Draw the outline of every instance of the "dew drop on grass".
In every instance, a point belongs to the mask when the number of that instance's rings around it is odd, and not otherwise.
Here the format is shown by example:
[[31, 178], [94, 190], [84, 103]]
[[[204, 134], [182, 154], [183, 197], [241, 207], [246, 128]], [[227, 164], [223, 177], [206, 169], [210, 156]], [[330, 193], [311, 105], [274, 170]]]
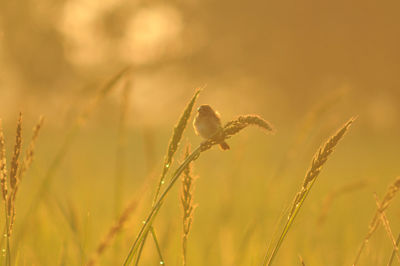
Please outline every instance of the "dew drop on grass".
[[146, 224], [146, 221], [142, 221], [143, 224]]
[[166, 182], [163, 180], [162, 179], [161, 184], [164, 184]]
[[168, 168], [170, 167], [170, 164], [166, 164], [165, 167]]
[[164, 265], [164, 262], [162, 261], [159, 262], [161, 263], [159, 264]]

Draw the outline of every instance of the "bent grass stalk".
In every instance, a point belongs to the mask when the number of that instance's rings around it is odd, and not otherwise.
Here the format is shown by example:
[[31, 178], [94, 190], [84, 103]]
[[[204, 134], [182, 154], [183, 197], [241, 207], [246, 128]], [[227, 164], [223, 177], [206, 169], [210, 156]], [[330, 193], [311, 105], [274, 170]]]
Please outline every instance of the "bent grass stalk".
[[348, 122], [333, 135], [324, 145], [320, 147], [316, 154], [314, 156], [310, 167], [306, 174], [303, 184], [300, 190], [296, 195], [294, 200], [285, 225], [277, 242], [270, 255], [269, 248], [266, 254], [264, 260], [263, 265], [271, 265], [275, 258], [289, 230], [293, 224], [296, 217], [299, 211], [308, 195], [320, 172], [322, 167], [325, 163], [330, 155], [333, 151], [335, 147], [342, 138], [352, 123], [354, 122], [355, 118], [351, 118]]
[[194, 150], [186, 158], [179, 166], [172, 175], [171, 180], [165, 189], [160, 195], [144, 221], [142, 226], [135, 240], [130, 249], [123, 265], [128, 266], [131, 264], [134, 257], [145, 237], [148, 233], [152, 226], [152, 224], [158, 213], [167, 195], [188, 165], [193, 161], [199, 158], [202, 153], [208, 150], [213, 146], [219, 144], [221, 140], [225, 140], [240, 132], [243, 129], [251, 125], [255, 125], [267, 131], [271, 132], [273, 128], [269, 122], [256, 115], [248, 115], [244, 116], [241, 116], [237, 119], [228, 123], [224, 126], [223, 131], [216, 139], [210, 139], [203, 142]]
[[[161, 188], [165, 182], [165, 178], [170, 168], [175, 154], [177, 150], [187, 125], [192, 113], [193, 107], [201, 91], [202, 90], [198, 89], [193, 96], [185, 108], [177, 124], [174, 128], [172, 136], [169, 143], [166, 155], [164, 161], [162, 173], [158, 182], [153, 200], [152, 208], [156, 202], [160, 192]], [[140, 248], [137, 255], [135, 265], [138, 265], [147, 235], [148, 231], [144, 236], [144, 240], [141, 244]], [[150, 230], [153, 235], [154, 240], [159, 254], [160, 260], [163, 261], [161, 252], [160, 251], [156, 235], [154, 229]]]

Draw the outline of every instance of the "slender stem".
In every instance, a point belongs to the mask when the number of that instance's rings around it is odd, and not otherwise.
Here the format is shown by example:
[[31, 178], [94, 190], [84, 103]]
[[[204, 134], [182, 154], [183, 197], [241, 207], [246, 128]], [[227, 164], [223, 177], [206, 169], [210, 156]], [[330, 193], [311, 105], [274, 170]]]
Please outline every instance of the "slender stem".
[[10, 249], [9, 236], [10, 238], [9, 223], [9, 216], [7, 212], [7, 201], [5, 201], [5, 209], [6, 227], [5, 231], [6, 239], [6, 252], [5, 261], [5, 265], [10, 266], [11, 264], [11, 259], [10, 255], [11, 255]]
[[154, 241], [159, 255], [160, 260], [160, 264], [166, 265], [165, 264], [165, 262], [163, 258], [159, 244], [157, 240], [156, 234], [154, 228], [155, 227], [151, 227], [151, 232], [153, 236]]
[[149, 231], [153, 221], [163, 203], [166, 196], [178, 179], [181, 174], [190, 162], [194, 161], [200, 156], [201, 150], [201, 146], [198, 146], [185, 160], [178, 168], [175, 172], [169, 184], [161, 195], [148, 215], [142, 227], [139, 232], [139, 233], [132, 246], [124, 263], [124, 266], [129, 266], [132, 261], [133, 257], [138, 249], [138, 244], [142, 242], [145, 234]]
[[[162, 261], [162, 264], [165, 265], [165, 262], [163, 258], [162, 254], [156, 234], [155, 230], [153, 226], [151, 226], [150, 229], [150, 231], [153, 237], [153, 240], [155, 244], [160, 260], [160, 265]], [[145, 243], [147, 238], [145, 237], [142, 242], [139, 249], [135, 262], [135, 266], [138, 266]], [[146, 234], [147, 237], [148, 233], [148, 231]]]
[[139, 251], [138, 249], [137, 255], [135, 260], [135, 264], [133, 265], [138, 266], [139, 264], [139, 263], [143, 249], [147, 239], [147, 232], [145, 236], [146, 237], [144, 237], [142, 242], [140, 244]]
[[278, 242], [274, 248], [270, 257], [268, 259], [268, 256], [265, 257], [263, 265], [268, 265], [268, 266], [272, 265], [272, 263], [287, 234], [303, 203], [307, 197], [316, 179], [314, 179], [307, 190], [305, 192], [293, 212], [288, 218], [288, 219], [280, 236]]

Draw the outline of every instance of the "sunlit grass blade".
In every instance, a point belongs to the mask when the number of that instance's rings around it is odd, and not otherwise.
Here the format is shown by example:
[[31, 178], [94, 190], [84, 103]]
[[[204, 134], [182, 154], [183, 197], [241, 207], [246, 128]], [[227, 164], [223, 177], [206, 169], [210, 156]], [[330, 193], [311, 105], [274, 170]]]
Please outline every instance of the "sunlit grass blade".
[[281, 246], [299, 211], [308, 195], [320, 172], [322, 167], [325, 163], [330, 155], [333, 151], [335, 147], [342, 138], [348, 129], [355, 119], [351, 118], [348, 122], [331, 137], [324, 145], [320, 147], [316, 154], [314, 156], [310, 167], [306, 174], [303, 184], [300, 190], [296, 195], [294, 200], [286, 222], [278, 240], [271, 252], [267, 252], [266, 256], [265, 256], [263, 265], [272, 265], [273, 262]]

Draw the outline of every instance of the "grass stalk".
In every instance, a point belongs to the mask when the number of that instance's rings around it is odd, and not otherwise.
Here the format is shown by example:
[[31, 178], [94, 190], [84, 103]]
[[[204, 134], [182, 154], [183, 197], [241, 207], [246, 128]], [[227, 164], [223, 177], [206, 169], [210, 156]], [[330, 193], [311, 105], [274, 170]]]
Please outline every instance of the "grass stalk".
[[[181, 194], [181, 200], [183, 212], [182, 231], [182, 266], [186, 266], [187, 262], [187, 243], [188, 237], [193, 220], [193, 214], [196, 207], [193, 203], [193, 183], [194, 179], [192, 174], [191, 163], [184, 171], [182, 179]], [[188, 145], [185, 152], [185, 158], [189, 156], [190, 152], [190, 145]]]
[[357, 265], [363, 250], [371, 237], [375, 231], [376, 231], [379, 226], [381, 221], [380, 217], [382, 212], [383, 212], [387, 209], [400, 188], [400, 177], [397, 177], [395, 181], [392, 185], [389, 186], [388, 190], [385, 195], [381, 202], [380, 201], [379, 206], [374, 216], [369, 225], [369, 229], [367, 234], [364, 239], [357, 253], [353, 263], [353, 266]]
[[194, 150], [186, 158], [178, 167], [173, 174], [168, 185], [167, 185], [165, 189], [160, 195], [144, 221], [142, 226], [137, 236], [128, 253], [123, 265], [128, 266], [131, 264], [141, 244], [144, 240], [151, 227], [153, 222], [157, 215], [167, 195], [183, 172], [190, 163], [199, 158], [200, 154], [208, 150], [213, 146], [219, 144], [221, 140], [225, 140], [240, 132], [243, 129], [251, 125], [255, 125], [269, 132], [273, 129], [270, 123], [269, 123], [257, 115], [247, 115], [245, 116], [240, 116], [235, 120], [229, 122], [224, 126], [222, 134], [218, 135], [218, 139], [210, 139], [203, 142]]
[[313, 186], [320, 172], [322, 167], [325, 163], [332, 152], [338, 143], [342, 138], [348, 129], [355, 119], [351, 118], [346, 124], [337, 131], [334, 135], [330, 137], [326, 143], [322, 145], [314, 156], [310, 167], [306, 174], [303, 184], [300, 190], [296, 195], [294, 200], [285, 225], [276, 244], [272, 250], [271, 255], [267, 250], [264, 260], [263, 265], [271, 265], [276, 257], [279, 250], [283, 242], [286, 237], [289, 230], [293, 224], [296, 217], [304, 203], [304, 202]]
[[153, 239], [154, 242], [157, 250], [158, 256], [159, 254], [160, 264], [165, 265], [165, 261], [163, 257], [162, 252], [160, 248], [160, 247], [156, 234], [154, 227], [151, 227], [151, 228]]
[[[169, 143], [166, 155], [164, 161], [162, 173], [158, 182], [153, 200], [152, 206], [153, 208], [160, 193], [162, 187], [165, 182], [165, 178], [170, 168], [175, 154], [177, 150], [189, 120], [195, 103], [201, 91], [197, 89], [195, 93], [185, 108], [177, 124], [174, 128], [172, 136]], [[142, 243], [135, 260], [135, 265], [138, 265], [141, 255], [143, 249], [144, 243]], [[154, 239], [158, 242], [154, 229], [153, 229], [146, 232], [144, 236], [146, 240], [148, 232], [152, 233]]]

